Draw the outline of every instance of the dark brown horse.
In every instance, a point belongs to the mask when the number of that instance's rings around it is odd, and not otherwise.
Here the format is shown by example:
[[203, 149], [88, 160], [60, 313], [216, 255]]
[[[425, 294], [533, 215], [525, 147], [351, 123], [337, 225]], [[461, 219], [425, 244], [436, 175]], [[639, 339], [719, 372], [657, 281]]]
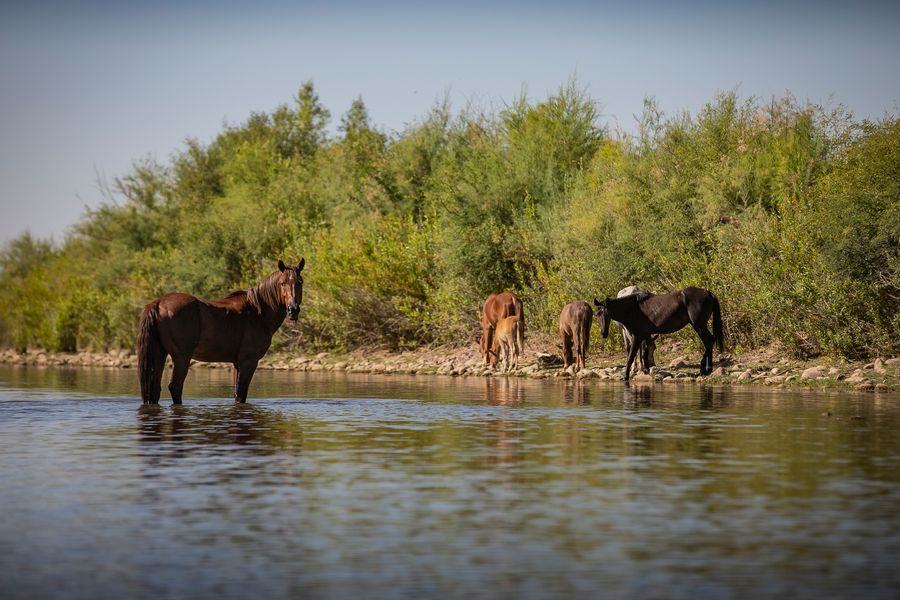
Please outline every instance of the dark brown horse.
[[525, 321], [521, 299], [513, 292], [506, 291], [499, 294], [491, 294], [484, 303], [481, 318], [482, 333], [480, 347], [483, 358], [483, 363], [486, 367], [490, 361], [492, 367], [498, 359], [492, 353], [494, 331], [499, 320], [514, 315], [519, 316], [520, 320], [519, 335], [519, 346], [520, 352], [524, 352], [524, 335]]
[[288, 315], [296, 321], [302, 297], [303, 280], [300, 273], [305, 265], [305, 258], [295, 266], [287, 266], [280, 260], [278, 270], [250, 289], [233, 292], [221, 300], [206, 300], [182, 293], [170, 293], [145, 306], [140, 319], [137, 342], [139, 375], [143, 402], [153, 404], [159, 403], [162, 376], [167, 355], [172, 356], [173, 366], [169, 389], [174, 404], [181, 404], [183, 385], [192, 358], [204, 362], [228, 362], [234, 365], [234, 399], [238, 402], [246, 402], [249, 385], [259, 361], [268, 350], [272, 337]]
[[[649, 372], [650, 368], [655, 365], [656, 336], [652, 336], [642, 343], [636, 356], [639, 366], [644, 373]], [[652, 293], [642, 288], [633, 285], [620, 290], [617, 295], [618, 298], [634, 294], [639, 294], [652, 295]], [[622, 335], [625, 348], [626, 356], [630, 351], [633, 341], [633, 336], [626, 327], [617, 322]]]
[[[601, 335], [607, 338], [610, 319], [618, 321], [635, 336], [628, 354], [624, 380], [629, 380], [630, 369], [641, 344], [655, 334], [666, 334], [678, 331], [690, 323], [701, 339], [705, 349], [700, 365], [700, 375], [706, 375], [712, 371], [712, 354], [714, 342], [718, 341], [719, 351], [723, 352], [723, 338], [721, 312], [718, 298], [707, 290], [689, 286], [681, 290], [659, 295], [644, 293], [630, 295], [615, 299], [607, 298], [602, 302], [595, 299], [596, 317], [601, 327]], [[708, 330], [707, 324], [711, 314], [713, 318], [713, 334]]]
[[588, 303], [581, 301], [572, 301], [564, 307], [559, 318], [559, 328], [562, 339], [563, 347], [564, 369], [568, 368], [574, 362], [576, 371], [584, 368], [589, 345], [590, 329], [593, 315], [593, 311]]

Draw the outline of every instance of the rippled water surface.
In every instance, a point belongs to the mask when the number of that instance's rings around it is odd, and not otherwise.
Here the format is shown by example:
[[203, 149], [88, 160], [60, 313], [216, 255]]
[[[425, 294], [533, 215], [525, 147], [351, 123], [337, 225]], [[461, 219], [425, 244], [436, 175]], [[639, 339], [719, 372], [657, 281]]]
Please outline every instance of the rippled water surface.
[[538, 597], [711, 598], [896, 598], [900, 593], [900, 402], [898, 395], [817, 393], [766, 389], [659, 385], [627, 388], [621, 383], [258, 372], [251, 388], [252, 403], [238, 407], [230, 401], [228, 371], [195, 370], [189, 377], [184, 407], [140, 408], [134, 371], [0, 368], [0, 597], [26, 598]]

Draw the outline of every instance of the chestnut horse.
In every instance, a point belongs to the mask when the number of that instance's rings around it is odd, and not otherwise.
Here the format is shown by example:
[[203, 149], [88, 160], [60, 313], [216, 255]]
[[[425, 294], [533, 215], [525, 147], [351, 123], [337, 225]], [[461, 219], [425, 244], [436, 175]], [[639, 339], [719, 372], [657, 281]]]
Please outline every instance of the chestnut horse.
[[[656, 340], [658, 336], [652, 336], [642, 342], [637, 354], [638, 364], [643, 372], [648, 372], [651, 367], [655, 366], [655, 360]], [[634, 337], [628, 329], [623, 324], [616, 322], [622, 335], [625, 348], [626, 356], [627, 356], [633, 343]], [[652, 293], [642, 288], [633, 285], [622, 289], [617, 293], [617, 298], [635, 294], [652, 295]]]
[[[666, 334], [678, 331], [690, 323], [701, 339], [705, 348], [700, 365], [700, 375], [706, 375], [712, 371], [712, 355], [714, 342], [718, 342], [719, 352], [723, 351], [723, 337], [721, 311], [717, 297], [707, 290], [689, 286], [681, 290], [659, 295], [641, 293], [614, 299], [607, 298], [602, 302], [594, 298], [596, 317], [601, 327], [601, 336], [607, 338], [610, 319], [615, 320], [623, 325], [635, 336], [629, 352], [625, 372], [625, 381], [629, 379], [630, 370], [636, 354], [642, 343], [654, 334]], [[713, 318], [713, 333], [706, 327], [711, 314]]]
[[563, 349], [564, 369], [568, 368], [574, 361], [576, 371], [584, 368], [589, 345], [590, 329], [593, 315], [593, 311], [588, 303], [581, 301], [572, 301], [564, 307], [559, 318], [559, 329], [562, 337]]
[[518, 340], [520, 351], [524, 352], [524, 333], [525, 321], [521, 299], [513, 292], [506, 291], [499, 294], [491, 294], [484, 303], [482, 312], [481, 321], [482, 334], [480, 343], [480, 347], [483, 358], [483, 364], [487, 367], [489, 360], [492, 367], [497, 359], [492, 353], [494, 330], [499, 320], [516, 314], [520, 319], [519, 336]]
[[167, 355], [172, 356], [173, 368], [168, 388], [174, 404], [181, 404], [183, 385], [192, 358], [204, 362], [228, 362], [234, 365], [234, 400], [242, 403], [246, 401], [249, 385], [259, 361], [267, 352], [273, 335], [289, 314], [291, 320], [297, 319], [302, 298], [303, 280], [300, 273], [305, 265], [305, 258], [295, 266], [287, 266], [279, 260], [278, 270], [253, 287], [232, 293], [220, 300], [207, 300], [183, 293], [167, 294], [145, 306], [141, 314], [137, 341], [139, 373], [142, 399], [145, 404], [158, 404], [160, 397], [162, 376]]
[[518, 369], [518, 360], [520, 355], [521, 325], [521, 321], [518, 315], [514, 315], [499, 320], [496, 325], [491, 350], [494, 360], [498, 361], [502, 360], [504, 364], [504, 370], [507, 372], [513, 369]]

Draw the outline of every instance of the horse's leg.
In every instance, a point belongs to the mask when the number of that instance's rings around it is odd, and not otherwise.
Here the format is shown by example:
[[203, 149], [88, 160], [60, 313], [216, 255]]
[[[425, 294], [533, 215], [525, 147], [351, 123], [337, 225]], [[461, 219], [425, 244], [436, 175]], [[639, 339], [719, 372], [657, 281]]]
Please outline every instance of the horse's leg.
[[590, 338], [590, 318], [584, 327], [581, 338], [581, 363], [582, 368], [585, 368], [587, 355], [589, 350]]
[[641, 342], [638, 354], [640, 364], [641, 372], [648, 373], [650, 369], [649, 351], [649, 343], [647, 339]]
[[693, 323], [691, 324], [703, 343], [704, 347], [704, 353], [701, 359], [700, 370], [700, 375], [708, 375], [712, 370], [712, 354], [715, 338], [711, 332], [707, 328], [705, 323]]
[[564, 370], [568, 368], [572, 362], [572, 346], [573, 344], [571, 336], [567, 333], [563, 333], [562, 336], [563, 346], [563, 350]]
[[624, 377], [625, 381], [629, 381], [630, 370], [634, 361], [635, 357], [640, 346], [640, 342], [637, 338], [633, 338], [631, 342], [626, 365]]
[[488, 327], [485, 333], [486, 345], [485, 346], [488, 350], [485, 355], [485, 360], [484, 365], [485, 367], [489, 366], [493, 368], [496, 362], [496, 357], [493, 356], [490, 351], [493, 347], [493, 342], [495, 333], [493, 327]]
[[235, 397], [235, 401], [239, 403], [246, 402], [249, 386], [258, 364], [258, 359], [253, 359], [249, 360], [244, 360], [239, 363], [237, 375], [237, 383]]
[[162, 351], [159, 356], [153, 357], [155, 358], [153, 366], [153, 381], [151, 385], [149, 404], [159, 404], [161, 393], [161, 383], [164, 371], [167, 355], [165, 351]]
[[182, 400], [183, 384], [188, 372], [190, 364], [190, 355], [184, 356], [179, 356], [177, 359], [173, 354], [173, 368], [168, 388], [174, 404], [182, 404]]

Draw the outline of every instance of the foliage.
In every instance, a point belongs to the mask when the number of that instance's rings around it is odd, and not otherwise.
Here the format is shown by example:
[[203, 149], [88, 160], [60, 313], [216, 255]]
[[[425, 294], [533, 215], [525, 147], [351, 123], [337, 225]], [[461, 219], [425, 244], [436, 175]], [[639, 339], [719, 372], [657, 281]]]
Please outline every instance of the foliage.
[[59, 247], [25, 233], [0, 250], [0, 343], [65, 350], [132, 347], [139, 308], [155, 297], [177, 289], [212, 298], [252, 284], [273, 270], [278, 259], [308, 259], [302, 320], [275, 340], [310, 350], [374, 345], [400, 349], [424, 343], [470, 344], [477, 333], [479, 305], [489, 292], [515, 288], [525, 301], [530, 331], [554, 331], [560, 309], [568, 300], [610, 296], [631, 283], [659, 292], [694, 284], [712, 289], [721, 299], [728, 343], [746, 348], [775, 343], [802, 355], [866, 356], [897, 353], [900, 312], [900, 118], [856, 124], [842, 109], [829, 110], [787, 97], [766, 101], [721, 93], [695, 114], [664, 115], [649, 97], [633, 134], [611, 134], [601, 122], [600, 105], [572, 80], [539, 102], [523, 94], [493, 114], [471, 106], [455, 114], [446, 99], [401, 132], [386, 134], [373, 125], [361, 97], [340, 118], [335, 135], [328, 134], [330, 111], [322, 105], [311, 81], [302, 84], [293, 102], [227, 127], [208, 145], [191, 139], [169, 165], [144, 160], [105, 188], [106, 201], [87, 213]]

